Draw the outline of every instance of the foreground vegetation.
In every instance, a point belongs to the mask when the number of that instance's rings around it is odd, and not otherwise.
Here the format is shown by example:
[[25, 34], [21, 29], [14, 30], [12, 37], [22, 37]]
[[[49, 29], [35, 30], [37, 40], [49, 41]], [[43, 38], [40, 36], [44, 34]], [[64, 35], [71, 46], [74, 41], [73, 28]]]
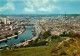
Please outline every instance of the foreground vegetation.
[[[42, 46], [32, 47], [26, 47], [20, 48], [9, 50], [1, 50], [0, 52], [1, 54], [0, 55], [3, 56], [50, 56], [51, 54], [51, 50], [56, 47], [58, 43], [57, 40], [55, 40], [48, 43], [51, 43], [46, 46]], [[56, 41], [55, 42], [55, 43], [52, 42]]]
[[[50, 32], [48, 31], [44, 33], [43, 36], [44, 39], [42, 41], [38, 40], [41, 38], [39, 37], [40, 35], [38, 37], [35, 41], [32, 41], [28, 43], [30, 44], [24, 47], [20, 47], [16, 49], [4, 50], [0, 50], [0, 56], [80, 56], [80, 34], [75, 33], [77, 34], [63, 34], [59, 36], [55, 35], [50, 35]], [[67, 37], [70, 36], [72, 37]], [[46, 44], [47, 43], [49, 44]]]

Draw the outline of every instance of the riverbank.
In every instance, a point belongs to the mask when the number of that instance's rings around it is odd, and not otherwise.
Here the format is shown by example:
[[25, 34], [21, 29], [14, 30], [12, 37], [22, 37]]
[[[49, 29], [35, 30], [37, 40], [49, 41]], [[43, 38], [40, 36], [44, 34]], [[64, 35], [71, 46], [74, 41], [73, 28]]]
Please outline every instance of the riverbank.
[[1, 39], [0, 42], [2, 42], [10, 39], [18, 36], [19, 35], [13, 35], [15, 36], [8, 37], [4, 39]]
[[[18, 36], [19, 35], [13, 35], [13, 36], [5, 38], [6, 39], [1, 39], [0, 42], [6, 41], [12, 38], [14, 38]], [[22, 34], [24, 32], [19, 32], [19, 34]]]
[[[37, 39], [38, 35], [39, 34], [35, 34], [37, 35], [28, 40], [25, 39], [25, 41], [21, 43], [18, 43], [12, 46], [20, 47], [18, 46], [24, 46], [28, 45], [29, 42], [33, 40], [34, 41]], [[37, 31], [37, 30], [36, 29], [36, 31]]]
[[24, 46], [28, 45], [29, 41], [33, 41], [32, 40], [34, 41], [38, 36], [38, 35], [34, 37], [29, 40], [27, 40], [24, 42], [13, 45], [14, 46], [19, 47], [20, 46]]
[[21, 35], [24, 31], [25, 33], [26, 28], [22, 29], [24, 30], [18, 32], [18, 35], [13, 35], [13, 36], [2, 39], [0, 41], [1, 42], [9, 40], [9, 39], [17, 37], [20, 33]]
[[21, 41], [26, 40], [28, 40], [32, 38], [33, 37], [32, 33], [32, 29], [33, 30], [35, 29], [32, 27], [28, 28], [28, 26], [25, 26], [25, 28], [24, 32], [22, 32], [23, 30], [19, 32], [18, 37], [17, 39], [13, 38], [12, 37], [9, 41], [7, 38], [7, 42], [4, 42], [4, 41], [0, 43], [0, 47], [5, 47], [5, 45], [9, 46], [13, 46], [13, 45], [21, 43]]

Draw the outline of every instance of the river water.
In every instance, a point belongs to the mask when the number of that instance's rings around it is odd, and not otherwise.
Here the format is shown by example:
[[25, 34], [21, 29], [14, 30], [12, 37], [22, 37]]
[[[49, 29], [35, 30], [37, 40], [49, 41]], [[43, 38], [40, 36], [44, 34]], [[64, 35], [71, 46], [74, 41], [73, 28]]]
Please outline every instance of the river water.
[[[29, 40], [29, 39], [33, 38], [32, 31], [33, 29], [34, 31], [34, 28], [30, 26], [25, 26], [26, 30], [21, 34], [19, 34], [17, 39], [13, 38], [12, 38], [8, 40], [7, 39], [7, 43], [4, 42], [0, 43], [0, 46], [8, 45], [9, 46], [14, 44], [21, 43], [19, 42], [25, 39]], [[32, 21], [28, 23], [31, 24], [32, 24], [36, 22], [36, 20], [32, 20]]]
[[[0, 46], [8, 45], [9, 46], [14, 44], [21, 43], [19, 42], [25, 39], [29, 40], [29, 39], [33, 38], [32, 31], [35, 29], [31, 26], [25, 26], [26, 30], [21, 34], [19, 34], [17, 39], [13, 38], [12, 38], [8, 40], [7, 39], [7, 43], [4, 42], [0, 43]], [[30, 22], [29, 23], [29, 24], [33, 24], [36, 23], [36, 19], [35, 19]]]
[[25, 26], [26, 29], [25, 32], [24, 32], [21, 34], [19, 34], [17, 39], [13, 38], [12, 38], [8, 40], [7, 39], [7, 43], [4, 42], [0, 43], [0, 46], [8, 45], [9, 46], [13, 44], [20, 43], [21, 40], [27, 39], [27, 40], [32, 38], [33, 37], [32, 33], [33, 32], [31, 31], [35, 29], [33, 27]]

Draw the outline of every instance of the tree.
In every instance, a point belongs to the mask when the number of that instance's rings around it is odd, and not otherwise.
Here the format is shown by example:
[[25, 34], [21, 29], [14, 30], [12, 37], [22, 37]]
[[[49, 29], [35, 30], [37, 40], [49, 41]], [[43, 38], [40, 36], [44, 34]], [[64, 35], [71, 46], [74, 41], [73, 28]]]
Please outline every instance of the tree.
[[16, 35], [18, 35], [18, 32], [13, 33]]
[[33, 47], [38, 46], [42, 46], [47, 45], [45, 44], [49, 42], [47, 41], [40, 41], [42, 42], [37, 42], [39, 43], [35, 42], [31, 43], [25, 47]]
[[59, 39], [60, 37], [56, 35], [53, 35], [52, 37], [51, 35], [51, 39]]
[[48, 38], [51, 34], [50, 35], [50, 31], [46, 31], [43, 35], [44, 40], [45, 39]]
[[7, 38], [7, 35], [4, 37]]
[[76, 37], [80, 38], [80, 34], [78, 33], [74, 33], [76, 34], [73, 34], [72, 38], [73, 36], [73, 38]]

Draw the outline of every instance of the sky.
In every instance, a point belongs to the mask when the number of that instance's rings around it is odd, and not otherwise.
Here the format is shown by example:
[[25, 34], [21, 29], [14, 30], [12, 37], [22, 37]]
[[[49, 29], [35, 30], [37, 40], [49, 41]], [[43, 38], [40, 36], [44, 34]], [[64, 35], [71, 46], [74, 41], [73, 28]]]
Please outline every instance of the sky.
[[0, 0], [0, 14], [65, 14], [66, 11], [66, 14], [80, 14], [80, 0]]

